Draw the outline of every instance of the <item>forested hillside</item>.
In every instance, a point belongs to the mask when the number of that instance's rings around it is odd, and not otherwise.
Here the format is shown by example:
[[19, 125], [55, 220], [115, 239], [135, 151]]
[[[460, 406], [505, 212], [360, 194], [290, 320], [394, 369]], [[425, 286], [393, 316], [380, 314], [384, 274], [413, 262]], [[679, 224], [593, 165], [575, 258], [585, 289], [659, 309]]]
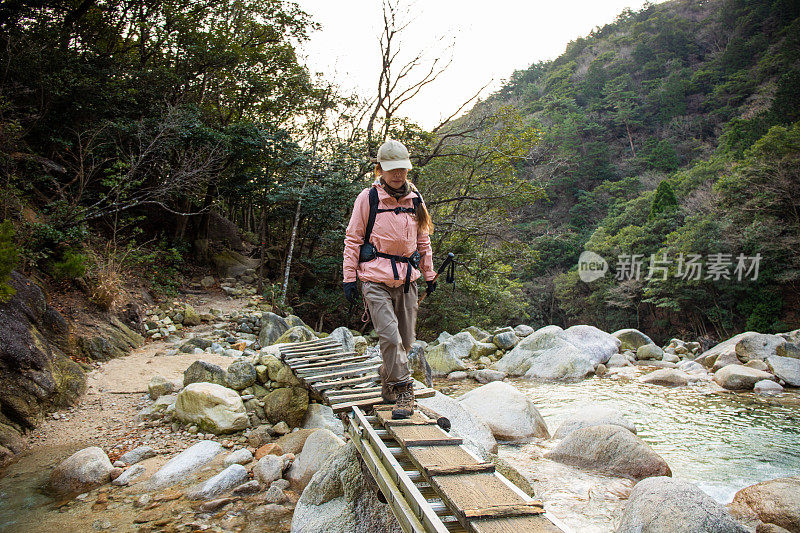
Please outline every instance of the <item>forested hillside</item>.
[[[727, 335], [746, 329], [770, 332], [797, 327], [800, 227], [800, 27], [799, 2], [715, 0], [702, 2], [674, 1], [623, 13], [613, 22], [571, 43], [559, 58], [514, 73], [502, 89], [472, 112], [511, 105], [542, 133], [540, 141], [528, 157], [520, 161], [522, 174], [545, 187], [546, 197], [515, 214], [516, 237], [529, 244], [537, 259], [517, 273], [528, 295], [531, 316], [541, 324], [589, 323], [608, 331], [631, 325], [664, 336], [681, 333]], [[699, 280], [676, 277], [679, 255], [700, 254], [707, 264], [710, 254], [730, 254], [729, 279], [703, 271]], [[610, 262], [610, 273], [602, 279], [587, 284], [579, 279], [575, 266], [583, 249], [595, 251]], [[620, 254], [642, 254], [641, 279], [613, 279]], [[736, 278], [737, 255], [751, 257], [762, 254], [757, 280]], [[668, 274], [646, 279], [651, 253], [671, 261]]]
[[[525, 320], [535, 325], [585, 323], [609, 330], [637, 326], [660, 338], [683, 332], [721, 336], [745, 329], [783, 330], [798, 326], [799, 229], [800, 2], [788, 0], [673, 1], [622, 13], [615, 22], [571, 43], [561, 57], [514, 73], [501, 90], [475, 105], [467, 114], [428, 132], [398, 114], [379, 116], [366, 127], [371, 103], [361, 95], [344, 95], [328, 80], [310, 74], [295, 51], [317, 26], [296, 4], [266, 0], [223, 2], [115, 0], [101, 1], [52, 0], [37, 3], [11, 2], [0, 5], [0, 162], [3, 227], [0, 237], [0, 276], [15, 268], [63, 289], [80, 288], [99, 308], [112, 309], [125, 302], [129, 280], [140, 280], [153, 295], [169, 297], [217, 265], [230, 249], [260, 261], [258, 288], [277, 309], [294, 312], [319, 328], [361, 325], [357, 308], [348, 310], [341, 293], [341, 253], [344, 230], [355, 195], [372, 180], [370, 157], [385, 133], [408, 144], [415, 159], [411, 177], [426, 198], [436, 225], [433, 241], [436, 258], [452, 250], [458, 258], [456, 289], [440, 290], [421, 310], [421, 332]], [[619, 254], [641, 255], [645, 273], [652, 253], [675, 260], [681, 254], [732, 254], [731, 279], [679, 279], [672, 264], [667, 279], [613, 279]], [[608, 259], [612, 274], [589, 284], [580, 280], [574, 266], [585, 248]], [[758, 279], [738, 281], [733, 273], [737, 255], [761, 256]], [[292, 267], [284, 297], [283, 278], [287, 262]]]

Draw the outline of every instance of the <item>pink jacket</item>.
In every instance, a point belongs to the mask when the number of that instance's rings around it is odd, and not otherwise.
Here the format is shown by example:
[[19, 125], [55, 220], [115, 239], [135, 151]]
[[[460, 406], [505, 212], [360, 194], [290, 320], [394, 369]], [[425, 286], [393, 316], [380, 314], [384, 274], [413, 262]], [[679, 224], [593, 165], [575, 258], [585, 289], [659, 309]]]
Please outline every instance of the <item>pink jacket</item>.
[[[353, 282], [358, 278], [362, 280], [385, 283], [393, 288], [404, 284], [407, 269], [411, 267], [406, 263], [397, 263], [399, 280], [394, 278], [390, 259], [378, 257], [370, 261], [359, 263], [358, 259], [369, 216], [369, 188], [362, 191], [356, 198], [344, 241], [343, 276], [345, 282]], [[410, 213], [377, 213], [371, 235], [370, 242], [382, 253], [407, 257], [417, 250], [421, 254], [420, 271], [412, 268], [411, 281], [418, 280], [421, 271], [426, 281], [435, 278], [430, 237], [426, 231], [418, 234], [416, 220]], [[378, 188], [379, 208], [413, 207], [412, 198], [417, 197], [413, 191], [398, 200], [388, 194], [377, 179], [372, 186]]]

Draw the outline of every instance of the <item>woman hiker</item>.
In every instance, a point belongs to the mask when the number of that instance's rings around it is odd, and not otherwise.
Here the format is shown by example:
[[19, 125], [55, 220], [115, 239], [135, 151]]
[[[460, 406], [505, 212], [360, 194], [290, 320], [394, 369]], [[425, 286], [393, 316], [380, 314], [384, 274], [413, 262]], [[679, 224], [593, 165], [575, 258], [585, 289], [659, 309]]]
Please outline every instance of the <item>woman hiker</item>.
[[413, 383], [406, 354], [415, 340], [415, 330], [418, 306], [418, 293], [416, 281], [422, 275], [427, 282], [426, 293], [431, 294], [436, 286], [430, 237], [433, 227], [429, 213], [416, 187], [407, 180], [408, 170], [412, 168], [407, 148], [399, 141], [388, 140], [378, 149], [374, 183], [357, 196], [346, 232], [343, 263], [344, 293], [348, 300], [354, 303], [358, 298], [357, 279], [361, 280], [364, 302], [378, 336], [383, 361], [379, 371], [382, 385], [382, 399], [388, 403], [396, 403], [392, 413], [393, 418], [409, 418], [414, 412]]

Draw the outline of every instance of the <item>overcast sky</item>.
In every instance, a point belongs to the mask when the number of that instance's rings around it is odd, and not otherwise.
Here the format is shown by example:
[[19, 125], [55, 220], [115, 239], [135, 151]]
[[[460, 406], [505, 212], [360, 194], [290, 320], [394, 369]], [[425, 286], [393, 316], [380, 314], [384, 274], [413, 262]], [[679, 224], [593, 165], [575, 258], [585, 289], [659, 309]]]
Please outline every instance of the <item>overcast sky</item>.
[[[402, 52], [408, 54], [428, 49], [430, 58], [441, 54], [444, 45], [436, 39], [445, 36], [453, 42], [452, 63], [448, 70], [400, 109], [400, 113], [430, 128], [449, 115], [486, 83], [492, 82], [483, 95], [488, 95], [516, 70], [526, 68], [537, 61], [554, 59], [564, 51], [568, 42], [589, 33], [593, 28], [609, 23], [626, 7], [637, 10], [644, 4], [644, 0], [483, 0], [479, 2], [467, 0], [417, 0], [413, 5], [412, 22], [403, 34]], [[322, 72], [346, 91], [354, 91], [365, 96], [374, 96], [376, 89], [380, 63], [379, 35], [382, 30], [381, 0], [296, 0], [323, 28], [311, 34], [310, 41], [303, 45], [301, 53], [312, 72]]]

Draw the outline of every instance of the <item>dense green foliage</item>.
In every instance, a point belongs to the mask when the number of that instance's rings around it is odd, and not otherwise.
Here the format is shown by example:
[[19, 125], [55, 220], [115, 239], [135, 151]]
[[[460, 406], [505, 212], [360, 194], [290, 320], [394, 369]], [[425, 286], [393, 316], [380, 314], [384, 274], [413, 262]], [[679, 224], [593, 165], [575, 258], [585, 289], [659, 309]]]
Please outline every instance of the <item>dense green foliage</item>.
[[[459, 119], [432, 133], [399, 116], [384, 126], [417, 156], [411, 178], [422, 192], [433, 217], [436, 266], [450, 250], [459, 258], [456, 291], [443, 286], [420, 310], [420, 336], [475, 325], [532, 321], [534, 325], [588, 323], [607, 330], [640, 326], [658, 339], [679, 334], [722, 336], [748, 328], [766, 332], [797, 326], [800, 228], [798, 213], [800, 133], [800, 4], [794, 0], [675, 0], [622, 13], [614, 22], [570, 43], [562, 56], [514, 73], [503, 88]], [[273, 0], [168, 0], [164, 2], [50, 0], [34, 3], [10, 2], [0, 8], [0, 166], [3, 216], [14, 223], [3, 226], [0, 283], [19, 252], [21, 268], [65, 278], [87, 278], [102, 306], [110, 308], [125, 272], [140, 272], [160, 294], [175, 294], [194, 264], [210, 265], [212, 257], [243, 234], [245, 254], [264, 257], [264, 292], [272, 302], [280, 287], [300, 200], [287, 306], [317, 327], [360, 326], [358, 309], [347, 310], [340, 290], [343, 233], [355, 195], [372, 180], [361, 100], [345, 97], [298, 62], [294, 49], [316, 25], [295, 4]], [[588, 284], [580, 280], [574, 266], [585, 248], [607, 258], [612, 274]], [[729, 264], [729, 273], [688, 277], [695, 254], [705, 263]], [[747, 257], [761, 257], [756, 278]]]
[[0, 225], [0, 302], [5, 301], [15, 293], [15, 289], [9, 285], [10, 275], [16, 264], [18, 259], [18, 251], [13, 239], [14, 237], [14, 230], [13, 225], [10, 220], [5, 220]]
[[[615, 22], [571, 43], [561, 57], [516, 73], [485, 105], [516, 104], [528, 121], [541, 127], [543, 140], [533, 151], [539, 164], [528, 168], [528, 173], [542, 177], [548, 199], [517, 215], [517, 228], [541, 260], [520, 277], [530, 293], [530, 312], [542, 323], [591, 323], [608, 330], [640, 326], [660, 338], [681, 334], [722, 336], [748, 328], [768, 332], [797, 326], [798, 263], [796, 252], [800, 239], [798, 219], [798, 113], [800, 97], [800, 2], [777, 0], [717, 0], [702, 2], [678, 0], [622, 13]], [[678, 254], [700, 254], [707, 268], [712, 254], [729, 254], [731, 279], [687, 280], [675, 277]], [[580, 281], [574, 269], [581, 250], [590, 249], [609, 259], [612, 275], [589, 284]], [[734, 272], [739, 254], [749, 257], [761, 254], [759, 278], [738, 280]], [[640, 279], [609, 279], [629, 266], [622, 254], [637, 254], [642, 263]], [[673, 261], [665, 281], [663, 260]], [[654, 275], [646, 279], [653, 254]]]

